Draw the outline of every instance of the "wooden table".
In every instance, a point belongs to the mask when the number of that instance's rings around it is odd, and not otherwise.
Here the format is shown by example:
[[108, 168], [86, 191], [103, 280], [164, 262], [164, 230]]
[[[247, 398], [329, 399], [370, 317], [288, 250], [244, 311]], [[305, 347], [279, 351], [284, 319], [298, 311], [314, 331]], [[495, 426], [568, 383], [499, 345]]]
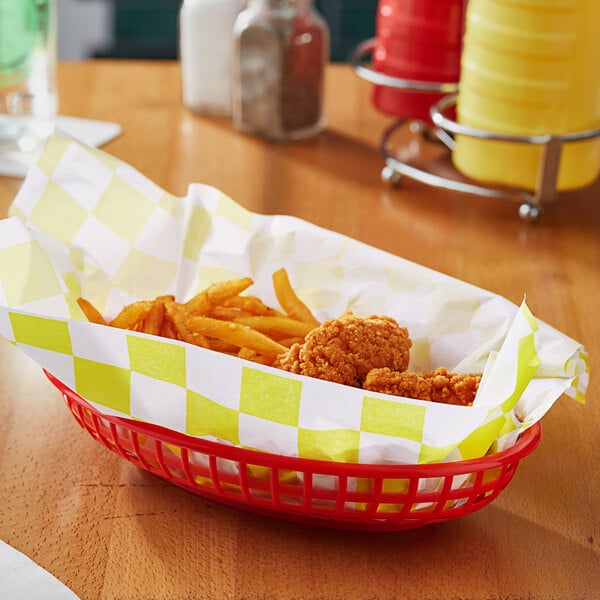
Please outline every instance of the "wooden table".
[[[107, 451], [81, 430], [36, 365], [0, 340], [0, 537], [59, 578], [83, 599], [240, 600], [358, 599], [465, 600], [591, 600], [600, 597], [600, 409], [598, 380], [592, 375], [586, 407], [562, 397], [544, 419], [542, 446], [523, 462], [508, 489], [489, 506], [465, 519], [403, 533], [356, 533], [307, 527], [255, 516], [199, 498], [144, 472]], [[292, 145], [274, 145], [235, 132], [227, 119], [200, 118], [181, 108], [178, 66], [169, 62], [91, 62], [60, 65], [59, 76], [62, 114], [115, 121], [123, 125], [123, 134], [104, 149], [131, 164], [168, 191], [182, 196], [191, 182], [204, 182], [218, 187], [252, 211], [295, 215], [492, 291], [519, 304], [525, 292], [534, 314], [585, 345], [594, 367], [600, 352], [600, 185], [564, 195], [535, 226], [519, 220], [514, 203], [452, 193], [407, 180], [396, 190], [380, 181], [379, 139], [391, 120], [375, 112], [370, 105], [370, 86], [345, 66], [333, 66], [327, 75], [327, 130], [317, 138]], [[0, 177], [0, 217], [4, 215], [21, 181]], [[35, 407], [35, 419], [24, 418], [24, 406]]]

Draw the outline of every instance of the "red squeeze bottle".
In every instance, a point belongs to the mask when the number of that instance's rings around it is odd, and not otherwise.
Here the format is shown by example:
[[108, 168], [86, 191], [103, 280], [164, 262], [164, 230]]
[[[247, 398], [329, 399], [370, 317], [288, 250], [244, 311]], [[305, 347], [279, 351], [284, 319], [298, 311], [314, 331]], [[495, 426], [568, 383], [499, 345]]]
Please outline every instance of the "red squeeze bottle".
[[[427, 82], [449, 83], [458, 82], [459, 76], [466, 0], [380, 0], [377, 10], [375, 43], [372, 54], [372, 66], [377, 71], [400, 79]], [[408, 119], [417, 119], [430, 122], [429, 108], [440, 99], [443, 94], [427, 92], [417, 92], [376, 85], [373, 90], [372, 101], [376, 109], [385, 114]]]

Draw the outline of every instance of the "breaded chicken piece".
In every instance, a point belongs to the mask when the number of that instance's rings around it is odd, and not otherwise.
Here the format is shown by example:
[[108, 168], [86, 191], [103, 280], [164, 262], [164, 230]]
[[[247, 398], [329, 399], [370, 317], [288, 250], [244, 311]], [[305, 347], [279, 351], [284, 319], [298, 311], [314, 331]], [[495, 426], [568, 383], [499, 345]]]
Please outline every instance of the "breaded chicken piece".
[[370, 391], [411, 398], [451, 404], [468, 406], [473, 403], [481, 379], [480, 375], [452, 373], [442, 367], [424, 374], [409, 372], [398, 372], [388, 368], [379, 368], [371, 370], [364, 381], [363, 388]]
[[405, 371], [409, 362], [409, 351], [412, 344], [407, 329], [402, 327], [392, 318], [385, 316], [373, 316], [361, 318], [348, 313], [339, 318], [326, 321], [307, 335], [303, 344], [294, 343], [288, 352], [278, 356], [274, 366], [290, 372], [357, 387], [361, 386], [368, 373], [373, 369], [386, 366], [396, 371]]

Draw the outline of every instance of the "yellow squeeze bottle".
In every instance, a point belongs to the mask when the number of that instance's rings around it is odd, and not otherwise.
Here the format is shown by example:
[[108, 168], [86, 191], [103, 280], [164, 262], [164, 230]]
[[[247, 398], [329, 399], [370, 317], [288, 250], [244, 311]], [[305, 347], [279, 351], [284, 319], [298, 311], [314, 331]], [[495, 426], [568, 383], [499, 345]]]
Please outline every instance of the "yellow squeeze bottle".
[[[457, 108], [457, 119], [459, 123], [484, 131], [521, 136], [528, 135], [573, 133], [600, 127], [600, 0], [470, 0], [467, 9]], [[487, 182], [510, 185], [532, 190], [536, 187], [542, 149], [539, 145], [484, 140], [458, 135], [452, 157], [455, 167], [467, 176]], [[582, 187], [594, 182], [600, 170], [600, 138], [587, 141], [563, 143], [557, 186], [561, 190]]]

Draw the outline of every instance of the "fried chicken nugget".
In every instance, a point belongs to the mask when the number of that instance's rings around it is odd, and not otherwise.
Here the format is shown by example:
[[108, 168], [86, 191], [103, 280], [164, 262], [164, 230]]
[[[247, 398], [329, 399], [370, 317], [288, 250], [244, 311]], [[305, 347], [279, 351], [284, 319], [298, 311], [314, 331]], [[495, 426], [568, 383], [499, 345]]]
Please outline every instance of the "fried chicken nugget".
[[391, 317], [374, 315], [363, 319], [347, 312], [340, 318], [328, 320], [308, 333], [303, 344], [293, 344], [288, 352], [278, 356], [274, 366], [290, 372], [356, 387], [360, 387], [368, 373], [373, 369], [386, 366], [390, 367], [395, 371], [404, 371], [408, 366], [410, 348], [412, 344], [407, 329], [402, 327]]
[[448, 372], [445, 368], [441, 367], [424, 374], [409, 372], [398, 372], [388, 368], [377, 368], [370, 371], [364, 381], [363, 388], [370, 391], [416, 399], [426, 400], [450, 404], [468, 406], [472, 405], [481, 379], [479, 375]]

